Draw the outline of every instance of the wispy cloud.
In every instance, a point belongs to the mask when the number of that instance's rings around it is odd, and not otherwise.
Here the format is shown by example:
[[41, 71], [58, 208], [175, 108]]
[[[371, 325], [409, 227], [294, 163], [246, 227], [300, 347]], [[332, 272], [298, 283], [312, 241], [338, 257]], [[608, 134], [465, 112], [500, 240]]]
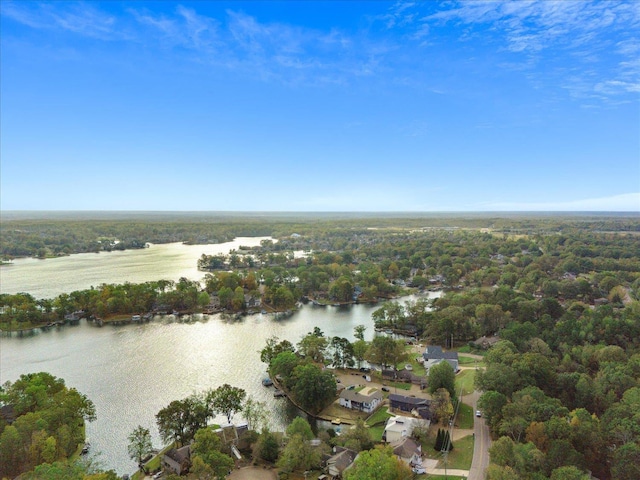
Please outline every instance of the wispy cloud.
[[640, 192], [636, 192], [605, 197], [580, 199], [567, 201], [547, 202], [489, 202], [481, 204], [479, 210], [534, 211], [621, 211], [640, 212]]
[[125, 33], [119, 30], [116, 17], [105, 13], [85, 3], [62, 4], [36, 4], [12, 2], [2, 2], [2, 15], [29, 27], [36, 29], [59, 30], [67, 31], [84, 36], [104, 40], [108, 40], [126, 37]]
[[577, 98], [597, 98], [607, 100], [619, 95], [636, 92], [640, 79], [640, 73], [632, 65], [640, 48], [637, 38], [631, 36], [631, 32], [637, 32], [640, 27], [640, 2], [618, 2], [551, 0], [532, 0], [512, 1], [508, 0], [486, 1], [480, 0], [471, 2], [458, 1], [445, 3], [438, 6], [438, 11], [421, 17], [416, 23], [418, 29], [423, 29], [424, 25], [433, 28], [452, 25], [458, 27], [461, 40], [481, 40], [494, 42], [498, 48], [514, 55], [511, 60], [502, 63], [503, 67], [513, 67], [519, 69], [536, 69], [541, 72], [537, 77], [538, 83], [561, 85]]

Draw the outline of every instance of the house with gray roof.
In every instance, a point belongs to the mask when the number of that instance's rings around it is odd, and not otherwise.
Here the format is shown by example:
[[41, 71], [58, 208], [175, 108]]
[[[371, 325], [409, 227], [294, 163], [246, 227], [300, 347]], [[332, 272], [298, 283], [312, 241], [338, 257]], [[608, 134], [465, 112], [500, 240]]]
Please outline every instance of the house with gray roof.
[[382, 392], [376, 388], [366, 387], [361, 390], [357, 391], [350, 389], [346, 389], [341, 392], [339, 398], [339, 404], [346, 408], [363, 411], [369, 413], [373, 412], [382, 402], [383, 398]]
[[459, 369], [458, 352], [446, 352], [439, 346], [427, 346], [422, 356], [423, 358], [423, 363], [427, 371], [433, 366], [443, 361], [448, 362], [456, 373]]

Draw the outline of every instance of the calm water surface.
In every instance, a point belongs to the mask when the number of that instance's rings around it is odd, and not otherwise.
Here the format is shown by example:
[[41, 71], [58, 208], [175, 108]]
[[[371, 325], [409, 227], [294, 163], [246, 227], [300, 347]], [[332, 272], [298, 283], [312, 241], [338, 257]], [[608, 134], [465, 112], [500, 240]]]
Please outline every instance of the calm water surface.
[[205, 274], [197, 270], [197, 260], [203, 254], [211, 255], [229, 252], [242, 246], [259, 246], [261, 241], [271, 237], [238, 237], [234, 241], [209, 245], [187, 245], [176, 243], [152, 245], [145, 249], [79, 254], [42, 260], [32, 258], [16, 259], [11, 264], [0, 267], [0, 293], [11, 293], [26, 292], [38, 299], [45, 298], [52, 298], [60, 294], [85, 289], [102, 284], [140, 283], [164, 279], [178, 281], [182, 276], [192, 280], [201, 280]]
[[[371, 314], [377, 307], [364, 305], [345, 307], [319, 307], [307, 305], [286, 320], [277, 320], [271, 315], [259, 314], [234, 321], [224, 320], [221, 315], [197, 316], [188, 323], [182, 323], [172, 316], [158, 317], [148, 324], [138, 325], [96, 327], [83, 321], [79, 326], [55, 329], [28, 337], [0, 338], [0, 383], [16, 380], [21, 374], [44, 371], [65, 379], [67, 385], [87, 395], [96, 404], [97, 420], [87, 426], [87, 435], [92, 445], [92, 455], [107, 468], [113, 468], [120, 474], [133, 472], [136, 467], [127, 454], [127, 437], [138, 424], [151, 429], [154, 447], [160, 447], [161, 443], [155, 422], [155, 414], [172, 401], [227, 383], [244, 389], [255, 399], [266, 403], [270, 412], [269, 422], [272, 429], [282, 430], [298, 412], [285, 399], [273, 399], [273, 390], [260, 385], [266, 371], [258, 356], [268, 338], [274, 335], [294, 343], [318, 325], [327, 336], [340, 336], [353, 340], [353, 328], [361, 323], [367, 326], [366, 337], [373, 338]], [[29, 285], [38, 285], [37, 278], [48, 285], [39, 287], [37, 298], [44, 298], [102, 283], [139, 282], [161, 278], [176, 279], [182, 276], [197, 280], [203, 275], [191, 265], [203, 252], [212, 253], [211, 246], [199, 246], [197, 251], [184, 253], [192, 248], [177, 243], [138, 251], [93, 255], [75, 255], [54, 260], [17, 262], [12, 267], [12, 291], [31, 291]], [[238, 239], [225, 249], [258, 244], [261, 239]], [[63, 259], [64, 271], [58, 275], [51, 263]], [[134, 277], [120, 277], [113, 271], [131, 271]], [[127, 268], [127, 259], [137, 264], [134, 269]], [[23, 265], [29, 275], [20, 276]], [[150, 253], [149, 261], [139, 261]], [[174, 270], [160, 264], [166, 261]], [[25, 284], [20, 284], [19, 278], [25, 278]], [[98, 258], [101, 265], [92, 264]], [[2, 292], [10, 288], [3, 284]], [[41, 268], [39, 273], [32, 264]]]

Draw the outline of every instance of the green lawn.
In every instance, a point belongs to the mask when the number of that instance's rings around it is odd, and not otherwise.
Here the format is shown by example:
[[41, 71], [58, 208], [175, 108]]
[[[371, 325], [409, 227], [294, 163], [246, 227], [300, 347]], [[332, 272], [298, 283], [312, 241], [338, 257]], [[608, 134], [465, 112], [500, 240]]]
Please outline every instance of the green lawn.
[[477, 360], [474, 358], [462, 355], [459, 355], [459, 365], [464, 366], [471, 366], [484, 367], [486, 366], [482, 360]]
[[386, 420], [394, 415], [388, 413], [387, 407], [381, 407], [376, 411], [367, 419], [365, 423], [370, 426], [372, 426], [380, 422], [386, 421]]
[[474, 425], [474, 413], [472, 407], [462, 402], [459, 407], [458, 414], [456, 420], [456, 427], [463, 429], [472, 429]]
[[474, 443], [474, 436], [468, 435], [454, 442], [454, 449], [448, 454], [447, 468], [466, 470], [470, 469], [473, 457]]
[[395, 366], [399, 370], [403, 370], [407, 364], [412, 365], [412, 373], [419, 376], [424, 376], [426, 372], [424, 365], [416, 360], [420, 355], [415, 352], [413, 345], [407, 345], [405, 348], [405, 352], [407, 353], [407, 357], [406, 361], [401, 362]]
[[393, 415], [387, 412], [387, 407], [383, 407], [376, 411], [373, 415], [368, 418], [365, 422], [369, 427], [369, 431], [374, 441], [378, 442], [382, 441], [382, 437], [387, 419], [393, 416]]
[[404, 390], [408, 390], [407, 391], [411, 389], [411, 385], [410, 383], [398, 382], [386, 382], [386, 385], [390, 387], [391, 388], [396, 388]]
[[456, 390], [457, 395], [462, 387], [463, 395], [467, 395], [471, 393], [475, 390], [474, 384], [475, 374], [475, 370], [464, 370], [459, 373], [456, 376], [455, 386]]

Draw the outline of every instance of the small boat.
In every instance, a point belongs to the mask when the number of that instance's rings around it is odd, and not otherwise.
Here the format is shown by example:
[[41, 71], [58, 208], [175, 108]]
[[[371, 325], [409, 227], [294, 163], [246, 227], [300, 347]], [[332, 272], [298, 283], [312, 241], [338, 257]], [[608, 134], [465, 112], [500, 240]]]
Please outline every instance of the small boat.
[[267, 377], [262, 380], [262, 385], [268, 387], [273, 385], [273, 381], [269, 378]]
[[276, 389], [273, 394], [274, 397], [277, 398], [284, 397], [285, 395], [286, 394], [282, 391], [278, 389]]
[[87, 440], [84, 444], [83, 449], [82, 447], [81, 454], [83, 455], [88, 453], [90, 446], [90, 444]]

